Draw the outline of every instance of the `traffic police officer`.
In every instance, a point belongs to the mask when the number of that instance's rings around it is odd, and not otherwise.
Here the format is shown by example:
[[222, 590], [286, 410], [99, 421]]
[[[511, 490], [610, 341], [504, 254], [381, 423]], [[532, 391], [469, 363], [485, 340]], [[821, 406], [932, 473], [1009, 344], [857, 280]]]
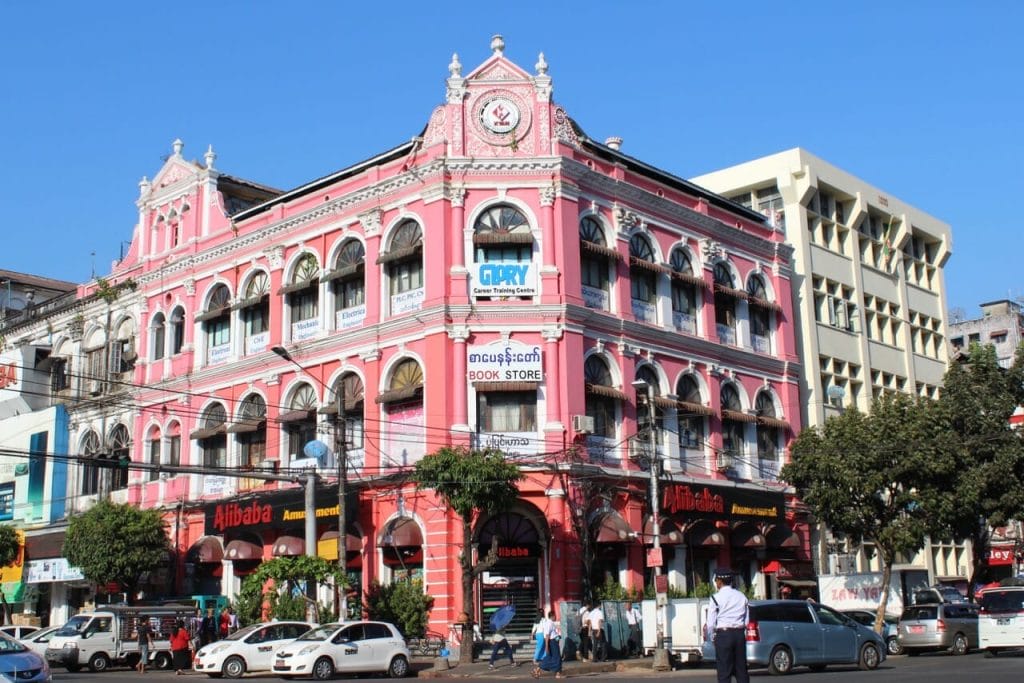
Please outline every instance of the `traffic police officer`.
[[734, 676], [737, 683], [750, 683], [747, 668], [745, 641], [745, 630], [749, 615], [748, 601], [744, 595], [733, 587], [734, 575], [730, 570], [720, 569], [715, 574], [716, 593], [711, 599], [712, 603], [708, 612], [707, 635], [715, 645], [717, 677], [719, 683], [729, 683]]

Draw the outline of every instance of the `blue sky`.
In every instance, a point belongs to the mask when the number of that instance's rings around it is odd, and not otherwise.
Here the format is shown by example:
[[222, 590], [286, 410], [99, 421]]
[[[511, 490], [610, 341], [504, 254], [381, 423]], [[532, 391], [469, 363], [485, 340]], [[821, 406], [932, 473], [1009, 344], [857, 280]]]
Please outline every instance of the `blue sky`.
[[135, 224], [139, 179], [156, 173], [176, 136], [185, 141], [185, 157], [199, 159], [212, 142], [219, 170], [286, 190], [406, 141], [421, 131], [434, 107], [442, 101], [451, 53], [458, 52], [466, 73], [488, 57], [491, 35], [504, 35], [507, 56], [532, 72], [539, 51], [545, 52], [557, 99], [594, 139], [623, 136], [625, 153], [686, 178], [798, 145], [952, 225], [954, 253], [946, 269], [949, 304], [975, 317], [979, 302], [1024, 295], [1019, 273], [1024, 237], [1017, 204], [1024, 198], [1022, 151], [1024, 58], [1019, 48], [1024, 3], [878, 2], [532, 2], [191, 2], [11, 2], [0, 4], [0, 267], [78, 282], [108, 272]]

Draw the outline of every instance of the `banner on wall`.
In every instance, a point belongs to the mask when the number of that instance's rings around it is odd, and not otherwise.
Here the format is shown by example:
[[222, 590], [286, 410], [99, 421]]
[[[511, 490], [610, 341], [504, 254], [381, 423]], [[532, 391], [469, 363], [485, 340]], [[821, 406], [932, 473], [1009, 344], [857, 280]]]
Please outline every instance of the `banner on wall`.
[[513, 341], [500, 341], [493, 344], [469, 346], [467, 350], [467, 374], [470, 382], [517, 382], [521, 381], [538, 382], [543, 381], [543, 355], [539, 345], [529, 345]]
[[473, 297], [524, 297], [535, 296], [539, 294], [538, 280], [537, 276], [538, 268], [536, 264], [530, 263], [508, 262], [473, 263], [470, 268], [472, 284], [471, 291]]

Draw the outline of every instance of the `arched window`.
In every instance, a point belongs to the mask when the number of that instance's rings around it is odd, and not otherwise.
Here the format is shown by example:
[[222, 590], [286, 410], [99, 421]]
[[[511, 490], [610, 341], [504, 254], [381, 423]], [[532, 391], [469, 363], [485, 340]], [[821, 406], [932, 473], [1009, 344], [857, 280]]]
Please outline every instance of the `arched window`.
[[170, 317], [171, 327], [171, 355], [177, 355], [183, 350], [185, 336], [184, 313], [184, 309], [179, 306], [173, 310]]
[[342, 420], [345, 427], [345, 439], [347, 448], [361, 450], [364, 446], [364, 385], [359, 376], [354, 373], [347, 373], [340, 378], [336, 391], [341, 398]]
[[408, 466], [419, 460], [425, 454], [424, 431], [425, 421], [423, 395], [424, 377], [422, 368], [418, 362], [412, 359], [403, 359], [392, 370], [387, 390], [377, 395], [376, 402], [385, 406], [387, 418], [382, 456], [386, 463], [396, 466]]
[[109, 438], [111, 469], [111, 490], [119, 490], [128, 487], [129, 464], [130, 460], [131, 441], [129, 431], [125, 425], [119, 424], [112, 429]]
[[[161, 453], [162, 449], [161, 433], [158, 427], [152, 427], [147, 434], [146, 443], [146, 463], [154, 467], [161, 465], [162, 461]], [[159, 473], [154, 469], [148, 469], [145, 474], [145, 480], [150, 481], [155, 480]]]
[[236, 304], [236, 308], [241, 311], [241, 319], [244, 327], [245, 345], [245, 355], [261, 352], [265, 350], [269, 341], [269, 306], [270, 280], [268, 274], [262, 271], [254, 274], [247, 284], [245, 290], [244, 299]]
[[320, 269], [315, 254], [307, 253], [301, 256], [295, 266], [290, 283], [279, 290], [286, 296], [291, 316], [291, 337], [293, 341], [308, 339], [316, 335], [319, 330], [319, 283]]
[[585, 394], [586, 415], [594, 420], [594, 435], [599, 437], [614, 438], [616, 434], [616, 428], [619, 410], [619, 402], [625, 398], [624, 394], [613, 386], [613, 379], [609, 368], [604, 359], [597, 355], [591, 355], [586, 360], [584, 366]]
[[179, 422], [172, 422], [168, 427], [166, 432], [167, 444], [167, 454], [166, 461], [168, 465], [177, 466], [181, 465], [181, 428]]
[[474, 298], [488, 300], [497, 298], [504, 299], [509, 297], [528, 298], [536, 292], [536, 279], [532, 267], [533, 238], [527, 217], [516, 208], [508, 205], [496, 205], [485, 210], [475, 221], [473, 238], [475, 263], [479, 264], [472, 290]]
[[165, 354], [166, 334], [166, 320], [163, 313], [158, 313], [153, 316], [150, 326], [151, 352], [151, 359], [156, 360], [163, 359]]
[[656, 258], [652, 245], [648, 238], [640, 234], [634, 234], [630, 240], [630, 281], [633, 315], [639, 320], [647, 322], [656, 322], [657, 304], [657, 279], [663, 268], [655, 262]]
[[220, 363], [228, 360], [230, 353], [230, 339], [231, 317], [230, 292], [226, 284], [218, 284], [213, 288], [205, 311], [197, 317], [201, 321], [206, 340], [207, 363]]
[[284, 429], [288, 439], [288, 454], [292, 460], [304, 457], [303, 447], [309, 442], [317, 438], [316, 423], [316, 411], [318, 403], [318, 399], [313, 387], [303, 382], [295, 389], [288, 404], [288, 409], [279, 415], [278, 421], [284, 425]]
[[95, 432], [89, 430], [83, 439], [80, 451], [81, 492], [84, 496], [99, 493], [99, 475], [101, 467], [99, 461], [101, 450], [101, 441]]
[[587, 306], [595, 309], [609, 310], [611, 299], [610, 292], [611, 278], [615, 265], [621, 258], [619, 252], [608, 246], [601, 223], [595, 217], [587, 216], [581, 219], [579, 228], [582, 295]]
[[[227, 428], [227, 432], [236, 434], [236, 438], [240, 447], [241, 467], [253, 470], [261, 469], [265, 463], [267, 451], [266, 421], [267, 413], [266, 404], [263, 398], [255, 393], [244, 398], [240, 405], [236, 422]], [[257, 486], [263, 484], [254, 482]]]
[[717, 262], [713, 270], [716, 327], [719, 340], [724, 344], [735, 345], [737, 341], [736, 336], [736, 314], [737, 300], [745, 298], [745, 293], [741, 290], [737, 290], [731, 270], [725, 262]]
[[702, 286], [703, 280], [694, 274], [690, 257], [686, 250], [678, 248], [672, 251], [670, 259], [671, 275], [671, 294], [674, 326], [677, 330], [693, 334], [697, 333], [697, 303], [698, 287]]
[[386, 251], [378, 256], [377, 263], [384, 266], [391, 298], [390, 303], [390, 314], [397, 314], [417, 310], [421, 307], [424, 296], [423, 247], [422, 228], [415, 220], [407, 219], [396, 228]]
[[742, 405], [737, 389], [731, 384], [726, 384], [721, 387], [720, 399], [722, 428], [723, 454], [727, 458], [719, 460], [719, 468], [734, 466], [743, 455], [746, 423], [755, 422], [757, 418], [743, 412]]
[[707, 432], [706, 425], [707, 416], [714, 413], [711, 409], [707, 407], [701, 393], [700, 385], [694, 376], [688, 374], [681, 377], [678, 383], [676, 392], [678, 399], [677, 403], [680, 447], [686, 449], [698, 449], [703, 450]]
[[749, 280], [747, 285], [748, 305], [752, 346], [756, 352], [767, 353], [770, 349], [771, 315], [778, 305], [769, 300], [763, 278], [759, 275], [752, 275]]
[[331, 283], [335, 306], [335, 329], [345, 329], [361, 325], [365, 319], [366, 312], [365, 301], [365, 250], [363, 245], [358, 239], [349, 239], [342, 246], [336, 260], [334, 269], [324, 277]]
[[205, 410], [200, 420], [201, 426], [192, 432], [191, 438], [197, 441], [202, 454], [202, 463], [204, 467], [215, 468], [223, 468], [227, 466], [226, 429], [227, 412], [221, 403], [214, 403]]
[[780, 465], [779, 459], [780, 437], [783, 430], [788, 428], [788, 424], [777, 416], [774, 400], [768, 391], [760, 391], [755, 402], [755, 410], [757, 421], [757, 442], [760, 474], [763, 479], [777, 479]]
[[[636, 370], [635, 379], [643, 382], [650, 386], [655, 398], [654, 415], [654, 428], [658, 429], [664, 426], [663, 410], [657, 399], [660, 395], [660, 380], [654, 368], [649, 365], [643, 365]], [[650, 407], [646, 405], [647, 397], [647, 389], [637, 389], [636, 397], [638, 432], [648, 436], [648, 430], [652, 428]]]

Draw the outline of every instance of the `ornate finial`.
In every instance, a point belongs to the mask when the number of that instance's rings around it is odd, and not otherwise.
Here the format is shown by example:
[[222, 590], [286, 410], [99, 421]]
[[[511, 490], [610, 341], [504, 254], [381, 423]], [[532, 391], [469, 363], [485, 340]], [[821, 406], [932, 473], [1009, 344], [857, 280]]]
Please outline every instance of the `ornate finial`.
[[461, 72], [462, 66], [459, 60], [457, 53], [453, 53], [451, 62], [448, 67], [451, 77], [456, 78], [461, 77]]
[[548, 65], [545, 59], [543, 51], [539, 53], [538, 61], [535, 66], [538, 75], [546, 75], [548, 69]]
[[204, 156], [204, 159], [206, 163], [206, 168], [211, 169], [213, 168], [213, 164], [217, 156], [213, 149], [212, 144], [210, 144]]
[[490, 46], [495, 56], [502, 56], [505, 47], [505, 43], [503, 37], [499, 34], [497, 34], [492, 37], [492, 40]]
[[145, 196], [151, 188], [151, 184], [147, 177], [143, 175], [143, 177], [139, 183], [140, 197]]
[[175, 156], [180, 156], [183, 148], [184, 144], [180, 138], [176, 138], [172, 145], [173, 152]]

